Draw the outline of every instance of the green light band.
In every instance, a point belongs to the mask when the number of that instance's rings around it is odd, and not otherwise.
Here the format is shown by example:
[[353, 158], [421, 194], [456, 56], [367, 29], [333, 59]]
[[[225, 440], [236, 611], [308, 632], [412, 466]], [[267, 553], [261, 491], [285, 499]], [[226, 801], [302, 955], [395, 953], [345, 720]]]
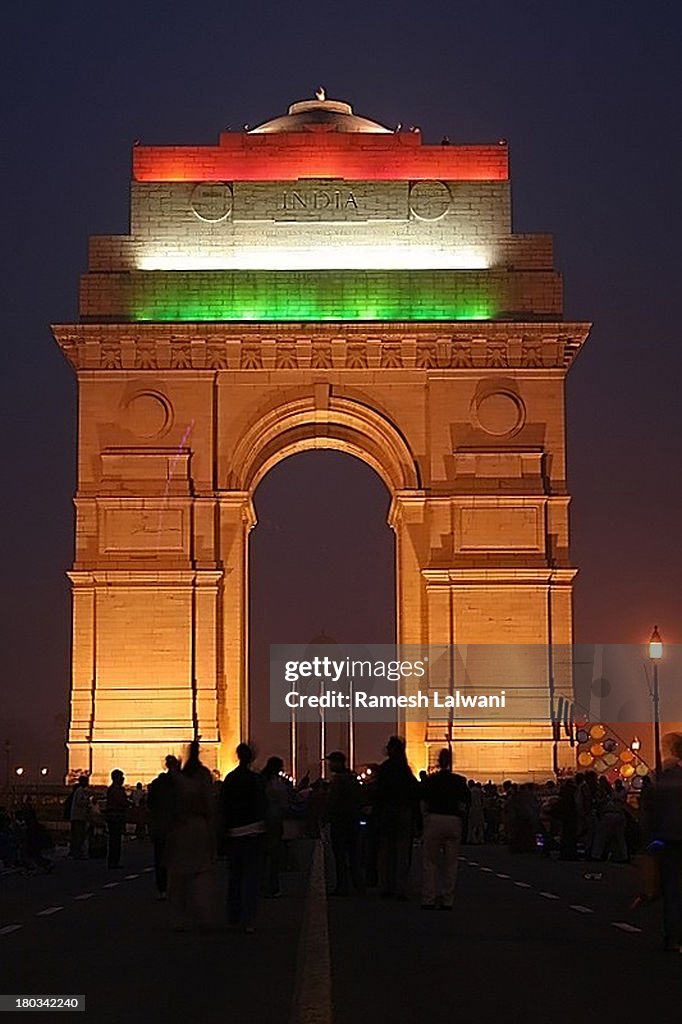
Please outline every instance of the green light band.
[[525, 316], [552, 315], [560, 310], [560, 288], [556, 275], [536, 272], [532, 275], [501, 273], [494, 271], [434, 270], [237, 271], [163, 271], [87, 274], [83, 280], [81, 314], [88, 319], [131, 319], [137, 321], [401, 321], [514, 319]]
[[284, 272], [259, 271], [253, 272], [177, 273], [157, 272], [136, 276], [129, 308], [133, 319], [144, 321], [205, 320], [306, 321], [327, 320], [350, 321], [386, 320], [486, 320], [494, 317], [498, 307], [496, 291], [480, 274], [464, 275], [450, 272], [346, 271]]

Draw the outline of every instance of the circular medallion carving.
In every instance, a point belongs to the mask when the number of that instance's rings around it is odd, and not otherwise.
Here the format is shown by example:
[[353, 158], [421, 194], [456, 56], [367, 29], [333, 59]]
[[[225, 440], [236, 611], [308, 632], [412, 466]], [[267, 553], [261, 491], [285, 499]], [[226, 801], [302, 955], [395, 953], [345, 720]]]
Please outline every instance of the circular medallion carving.
[[410, 211], [417, 219], [432, 221], [440, 219], [445, 216], [451, 205], [451, 195], [448, 187], [445, 183], [437, 181], [421, 181], [414, 184], [410, 190], [409, 197]]
[[232, 210], [232, 190], [230, 186], [221, 182], [205, 182], [197, 185], [193, 190], [190, 201], [191, 209], [198, 218], [205, 222], [214, 223], [224, 220], [229, 216]]
[[171, 424], [172, 414], [170, 405], [164, 397], [154, 392], [139, 392], [128, 401], [125, 407], [125, 422], [128, 429], [133, 433], [142, 438], [156, 438], [163, 434]]
[[514, 433], [520, 429], [523, 424], [525, 416], [525, 411], [521, 398], [509, 391], [498, 391], [482, 396], [477, 402], [475, 408], [475, 419], [482, 430], [494, 436], [502, 436]]

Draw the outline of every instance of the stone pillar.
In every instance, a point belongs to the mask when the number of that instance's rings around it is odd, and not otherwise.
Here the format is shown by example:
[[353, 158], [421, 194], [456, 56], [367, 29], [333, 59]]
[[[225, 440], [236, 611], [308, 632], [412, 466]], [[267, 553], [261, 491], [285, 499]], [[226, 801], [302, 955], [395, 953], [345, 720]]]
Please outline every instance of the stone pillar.
[[220, 599], [220, 617], [222, 676], [218, 696], [218, 721], [221, 744], [219, 766], [222, 775], [236, 764], [235, 749], [238, 743], [249, 738], [248, 701], [248, 534], [257, 521], [250, 493], [246, 491], [223, 491], [218, 496], [219, 528], [219, 558], [223, 568], [223, 581]]

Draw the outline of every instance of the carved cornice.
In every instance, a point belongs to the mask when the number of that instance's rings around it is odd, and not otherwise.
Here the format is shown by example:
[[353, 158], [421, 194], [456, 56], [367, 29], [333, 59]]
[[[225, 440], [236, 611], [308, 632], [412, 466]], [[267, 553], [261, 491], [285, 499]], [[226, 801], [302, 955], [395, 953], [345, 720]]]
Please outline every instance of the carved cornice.
[[209, 323], [69, 324], [52, 325], [53, 335], [76, 370], [228, 370], [232, 371], [275, 370], [416, 370], [431, 371], [461, 369], [568, 369], [588, 336], [591, 324], [583, 322], [527, 323], [482, 322], [470, 323], [372, 323], [260, 324]]

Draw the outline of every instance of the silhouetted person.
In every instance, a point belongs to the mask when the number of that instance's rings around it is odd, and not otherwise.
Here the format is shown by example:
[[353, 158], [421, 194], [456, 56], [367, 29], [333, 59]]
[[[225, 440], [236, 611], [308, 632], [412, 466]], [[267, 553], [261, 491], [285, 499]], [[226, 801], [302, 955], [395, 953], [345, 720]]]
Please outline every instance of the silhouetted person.
[[449, 749], [442, 749], [439, 754], [439, 770], [428, 777], [421, 787], [421, 797], [424, 816], [422, 907], [426, 909], [434, 909], [439, 902], [442, 910], [451, 910], [453, 905], [458, 863], [458, 858], [463, 829], [463, 820], [471, 801], [471, 792], [464, 777], [452, 772], [452, 759]]
[[591, 854], [592, 858], [596, 860], [604, 860], [610, 851], [613, 860], [620, 863], [625, 863], [628, 859], [626, 840], [626, 809], [623, 791], [614, 790], [606, 778], [602, 776], [598, 780], [597, 795], [597, 811], [598, 817]]
[[70, 825], [70, 856], [75, 859], [84, 859], [84, 849], [90, 805], [90, 794], [88, 789], [89, 781], [87, 776], [81, 776], [73, 790], [71, 798], [69, 811]]
[[559, 823], [560, 830], [559, 839], [559, 855], [562, 860], [577, 860], [578, 818], [577, 792], [574, 780], [566, 780], [560, 787], [558, 798], [551, 809], [551, 817]]
[[360, 844], [359, 825], [362, 802], [362, 790], [355, 773], [347, 768], [345, 755], [340, 751], [334, 751], [325, 758], [329, 765], [331, 776], [323, 818], [330, 824], [330, 837], [336, 872], [336, 884], [334, 895], [345, 896], [349, 895], [351, 882], [356, 892], [363, 892], [364, 885], [360, 863]]
[[34, 807], [30, 803], [26, 803], [16, 812], [16, 819], [22, 829], [22, 842], [25, 867], [31, 873], [37, 866], [48, 872], [52, 871], [54, 866], [50, 858], [45, 855], [47, 851], [52, 849], [53, 843], [47, 829], [39, 822]]
[[112, 784], [107, 789], [105, 809], [104, 814], [107, 825], [108, 839], [107, 856], [109, 869], [116, 869], [120, 867], [121, 848], [122, 838], [125, 828], [129, 805], [123, 785], [125, 777], [123, 772], [115, 768], [111, 773]]
[[519, 853], [536, 851], [536, 839], [540, 826], [540, 810], [539, 803], [535, 794], [535, 787], [533, 783], [524, 783], [519, 786], [512, 784], [506, 804], [507, 816], [507, 836], [510, 852]]
[[131, 802], [133, 815], [133, 819], [135, 824], [135, 839], [145, 839], [146, 831], [147, 800], [142, 782], [137, 782], [134, 790], [131, 795]]
[[240, 743], [236, 750], [239, 766], [225, 777], [221, 792], [221, 804], [227, 838], [228, 864], [228, 921], [231, 926], [243, 926], [246, 932], [254, 932], [259, 884], [261, 875], [265, 838], [266, 798], [262, 777], [251, 769], [253, 755], [250, 747], [245, 743]]
[[660, 872], [663, 913], [664, 947], [667, 951], [682, 952], [682, 735], [677, 735], [672, 746], [673, 760], [660, 774], [656, 781], [643, 792], [642, 799], [648, 842], [656, 845]]
[[261, 774], [265, 791], [266, 803], [265, 881], [265, 892], [267, 897], [277, 897], [281, 895], [279, 876], [283, 853], [283, 839], [284, 819], [289, 810], [290, 802], [289, 789], [281, 775], [284, 763], [280, 757], [274, 756], [269, 758]]
[[466, 838], [467, 843], [474, 845], [479, 845], [483, 844], [485, 827], [483, 793], [482, 787], [480, 783], [476, 783], [469, 779], [468, 786], [470, 801], [466, 818], [467, 829]]
[[16, 840], [11, 817], [3, 805], [0, 809], [0, 860], [4, 868], [9, 868], [16, 867], [19, 862]]
[[166, 770], [149, 784], [147, 802], [150, 818], [150, 829], [154, 852], [155, 881], [160, 898], [166, 898], [168, 885], [167, 854], [167, 841], [173, 818], [175, 807], [175, 789], [172, 776], [180, 770], [180, 763], [174, 755], [168, 755], [165, 759]]
[[174, 793], [171, 823], [167, 838], [168, 897], [171, 927], [180, 932], [195, 924], [206, 927], [214, 923], [215, 906], [214, 873], [217, 851], [213, 789], [213, 778], [210, 771], [200, 761], [198, 740], [190, 744], [187, 758], [181, 770], [169, 773]]
[[406, 758], [404, 741], [399, 736], [391, 736], [386, 747], [387, 759], [377, 768], [374, 813], [376, 817], [378, 836], [378, 862], [379, 884], [383, 896], [407, 899], [408, 882], [412, 840], [417, 826], [419, 814], [419, 784], [411, 772]]

